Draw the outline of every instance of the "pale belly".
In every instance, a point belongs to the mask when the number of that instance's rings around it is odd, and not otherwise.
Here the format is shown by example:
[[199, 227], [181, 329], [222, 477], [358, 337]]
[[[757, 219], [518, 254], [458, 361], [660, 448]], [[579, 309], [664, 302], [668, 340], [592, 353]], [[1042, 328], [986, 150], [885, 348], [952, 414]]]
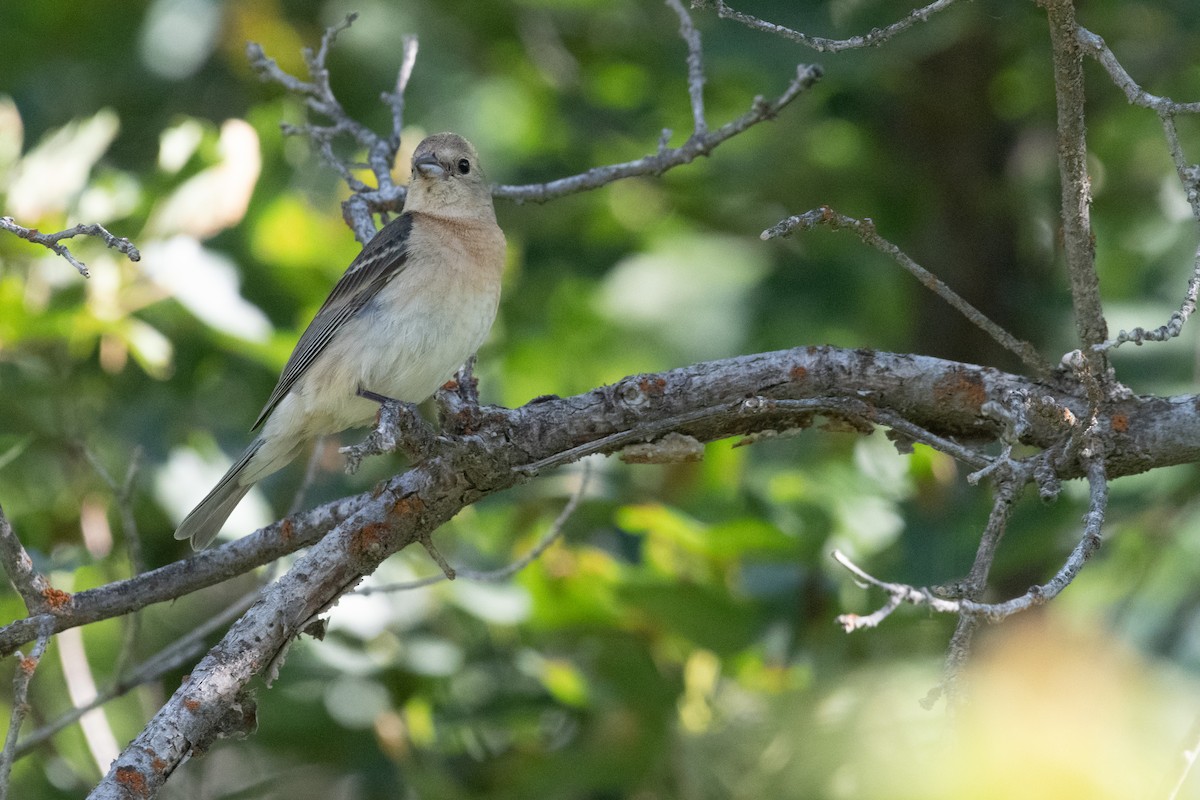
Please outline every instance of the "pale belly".
[[[401, 401], [420, 403], [441, 387], [482, 343], [495, 317], [498, 292], [487, 292], [464, 297], [461, 293], [453, 304], [446, 298], [400, 301], [382, 295], [347, 322], [323, 353], [315, 360], [291, 392], [283, 398], [264, 425], [263, 434], [268, 440], [278, 435], [306, 439], [372, 423], [379, 408], [378, 403], [356, 396], [360, 388]], [[391, 313], [381, 313], [379, 309], [390, 302]]]

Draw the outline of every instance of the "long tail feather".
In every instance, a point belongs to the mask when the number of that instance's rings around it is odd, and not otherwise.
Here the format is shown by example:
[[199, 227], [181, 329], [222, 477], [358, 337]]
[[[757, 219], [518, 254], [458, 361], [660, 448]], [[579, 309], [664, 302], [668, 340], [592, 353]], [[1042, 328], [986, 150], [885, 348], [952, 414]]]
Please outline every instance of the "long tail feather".
[[201, 550], [214, 539], [235, 507], [254, 485], [253, 481], [242, 484], [241, 479], [251, 460], [263, 445], [263, 439], [257, 439], [246, 450], [202, 501], [190, 512], [180, 524], [174, 535], [176, 539], [190, 539], [194, 550]]

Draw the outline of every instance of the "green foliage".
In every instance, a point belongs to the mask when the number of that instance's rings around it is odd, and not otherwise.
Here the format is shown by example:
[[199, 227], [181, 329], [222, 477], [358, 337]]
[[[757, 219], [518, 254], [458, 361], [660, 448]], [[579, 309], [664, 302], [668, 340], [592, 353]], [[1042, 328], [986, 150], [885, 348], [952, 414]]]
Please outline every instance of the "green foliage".
[[[966, 485], [962, 468], [923, 447], [903, 457], [883, 438], [813, 430], [744, 447], [710, 444], [704, 463], [646, 467], [603, 462], [563, 538], [506, 585], [458, 584], [344, 600], [332, 613], [329, 639], [298, 643], [274, 688], [258, 691], [260, 731], [248, 741], [221, 745], [172, 776], [172, 797], [740, 798], [949, 796], [963, 786], [899, 781], [937, 753], [938, 721], [914, 707], [933, 684], [953, 622], [900, 611], [878, 629], [846, 637], [832, 622], [838, 612], [870, 613], [882, 599], [853, 585], [827, 558], [835, 545], [888, 579], [933, 585], [965, 574], [990, 505], [986, 491]], [[296, 338], [358, 247], [339, 216], [346, 189], [303, 141], [282, 137], [277, 124], [303, 119], [298, 103], [249, 73], [243, 42], [255, 39], [286, 69], [303, 75], [299, 51], [350, 8], [335, 2], [66, 3], [55, 0], [7, 7], [0, 110], [0, 209], [42, 231], [96, 221], [140, 246], [146, 259], [134, 265], [90, 238], [68, 242], [94, 274], [85, 282], [62, 258], [0, 233], [0, 503], [40, 567], [71, 592], [131, 574], [130, 551], [111, 490], [84, 456], [85, 450], [120, 477], [139, 448], [144, 454], [132, 505], [147, 567], [185, 555], [169, 533], [226, 452], [238, 451]], [[1069, 304], [1056, 246], [1058, 191], [1046, 25], [1036, 5], [980, 0], [951, 9], [881, 47], [821, 57], [827, 78], [783, 113], [687, 167], [539, 205], [498, 204], [512, 253], [500, 318], [478, 366], [484, 400], [516, 406], [538, 395], [576, 393], [630, 374], [755, 351], [821, 343], [912, 351], [1013, 369], [1017, 365], [889, 262], [847, 235], [818, 231], [787, 241], [759, 242], [760, 230], [821, 203], [863, 217], [996, 320], [1052, 357], [1073, 345]], [[406, 143], [451, 128], [474, 140], [494, 182], [539, 182], [652, 152], [664, 127], [678, 145], [690, 129], [683, 47], [675, 16], [659, 2], [366, 2], [330, 57], [333, 86], [352, 115], [383, 131], [390, 120], [377, 95], [393, 86], [401, 33], [418, 33], [422, 47], [408, 96]], [[1161, 324], [1182, 297], [1196, 237], [1153, 113], [1132, 108], [1092, 63], [1087, 65], [1099, 272], [1113, 328]], [[1053, 610], [1079, 628], [1098, 624], [1139, 648], [1156, 670], [1198, 668], [1194, 469], [1179, 468], [1117, 483], [1106, 550]], [[1082, 4], [1083, 24], [1102, 34], [1147, 89], [1195, 101], [1200, 14], [1192, 3]], [[436, 536], [452, 563], [500, 568], [533, 548], [580, 479], [569, 469], [468, 509]], [[810, 51], [695, 10], [705, 44], [709, 125], [718, 125], [779, 92]], [[1051, 574], [1079, 532], [1080, 496], [1047, 507], [1022, 499], [992, 578], [1004, 598]], [[75, 725], [17, 764], [11, 797], [77, 798], [101, 773]], [[845, 37], [903, 17], [911, 3], [759, 3], [753, 13], [804, 30]], [[245, 580], [141, 614], [133, 655], [145, 659], [248, 590]], [[1121, 377], [1140, 393], [1182, 391], [1194, 384], [1194, 338], [1118, 356]], [[106, 706], [107, 722], [123, 745], [181, 679], [177, 674]], [[127, 621], [91, 625], [82, 636], [96, 683], [110, 686]], [[29, 731], [68, 708], [55, 646], [35, 677]], [[239, 525], [247, 530], [287, 511], [300, 480], [298, 468], [270, 482]], [[1163, 745], [1161, 775], [1187, 725], [1165, 694], [1147, 690], [1147, 717]], [[324, 463], [308, 504], [365, 489], [397, 465], [379, 462], [351, 479]], [[425, 554], [410, 547], [372, 579], [382, 584], [434, 571]], [[0, 593], [4, 621], [24, 616], [14, 594]], [[1195, 124], [1181, 121], [1194, 154]]]

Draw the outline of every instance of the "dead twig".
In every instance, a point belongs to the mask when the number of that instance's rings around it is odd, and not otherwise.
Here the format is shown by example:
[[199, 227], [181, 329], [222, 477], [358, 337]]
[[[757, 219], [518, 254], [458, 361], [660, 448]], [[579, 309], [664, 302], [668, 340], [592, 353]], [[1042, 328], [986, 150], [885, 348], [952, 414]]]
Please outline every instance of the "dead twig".
[[107, 246], [124, 254], [132, 261], [137, 262], [141, 257], [139, 250], [126, 238], [114, 236], [100, 224], [79, 224], [69, 229], [47, 234], [17, 224], [11, 217], [3, 216], [0, 220], [0, 229], [8, 231], [30, 242], [44, 246], [66, 259], [85, 278], [90, 277], [90, 272], [86, 265], [75, 257], [66, 246], [59, 243], [61, 240], [83, 235], [101, 238]]

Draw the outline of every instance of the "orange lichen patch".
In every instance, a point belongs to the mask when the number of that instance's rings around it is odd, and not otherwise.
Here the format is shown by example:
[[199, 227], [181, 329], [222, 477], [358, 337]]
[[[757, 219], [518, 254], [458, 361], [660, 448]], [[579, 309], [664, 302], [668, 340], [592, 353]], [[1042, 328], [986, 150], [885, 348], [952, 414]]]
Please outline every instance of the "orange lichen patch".
[[149, 793], [145, 778], [139, 771], [131, 767], [118, 767], [115, 773], [115, 778], [116, 782], [126, 788], [135, 797], [148, 797]]
[[803, 366], [798, 364], [793, 366], [789, 371], [789, 378], [793, 381], [802, 381], [806, 378], [808, 370]]
[[189, 711], [194, 713], [194, 712], [198, 711], [201, 706], [200, 702], [194, 699], [190, 698], [183, 700], [183, 706]]
[[652, 397], [660, 397], [665, 394], [666, 386], [666, 381], [660, 377], [651, 377], [647, 376], [642, 378], [638, 383], [639, 388], [645, 396]]
[[937, 381], [933, 388], [934, 398], [937, 402], [962, 407], [974, 414], [978, 414], [987, 397], [982, 378], [976, 373], [956, 369]]
[[289, 518], [285, 518], [280, 527], [280, 538], [284, 541], [290, 541], [294, 536], [295, 531], [293, 521]]
[[23, 657], [19, 662], [19, 668], [25, 675], [32, 676], [36, 668], [39, 660], [31, 657]]
[[72, 595], [64, 591], [52, 588], [47, 588], [41, 593], [44, 599], [52, 610], [60, 609], [70, 604], [72, 600]]
[[160, 774], [165, 773], [169, 766], [168, 762], [158, 757], [154, 757], [151, 762], [151, 765], [155, 772]]
[[443, 384], [441, 388], [443, 390], [452, 392], [457, 391], [459, 387], [459, 382], [455, 379], [451, 379]]
[[421, 513], [424, 509], [425, 505], [422, 499], [415, 495], [409, 495], [398, 498], [392, 506], [391, 510], [393, 514], [404, 516], [415, 515]]
[[1123, 414], [1114, 414], [1111, 418], [1111, 427], [1113, 431], [1120, 433], [1128, 432], [1129, 427], [1129, 419], [1127, 415]]
[[354, 555], [359, 556], [375, 551], [381, 546], [389, 531], [389, 527], [382, 523], [369, 523], [361, 528], [350, 540], [350, 550]]
[[380, 523], [370, 523], [365, 525], [359, 530], [357, 536], [366, 541], [376, 542], [382, 540], [390, 528], [386, 524]]

